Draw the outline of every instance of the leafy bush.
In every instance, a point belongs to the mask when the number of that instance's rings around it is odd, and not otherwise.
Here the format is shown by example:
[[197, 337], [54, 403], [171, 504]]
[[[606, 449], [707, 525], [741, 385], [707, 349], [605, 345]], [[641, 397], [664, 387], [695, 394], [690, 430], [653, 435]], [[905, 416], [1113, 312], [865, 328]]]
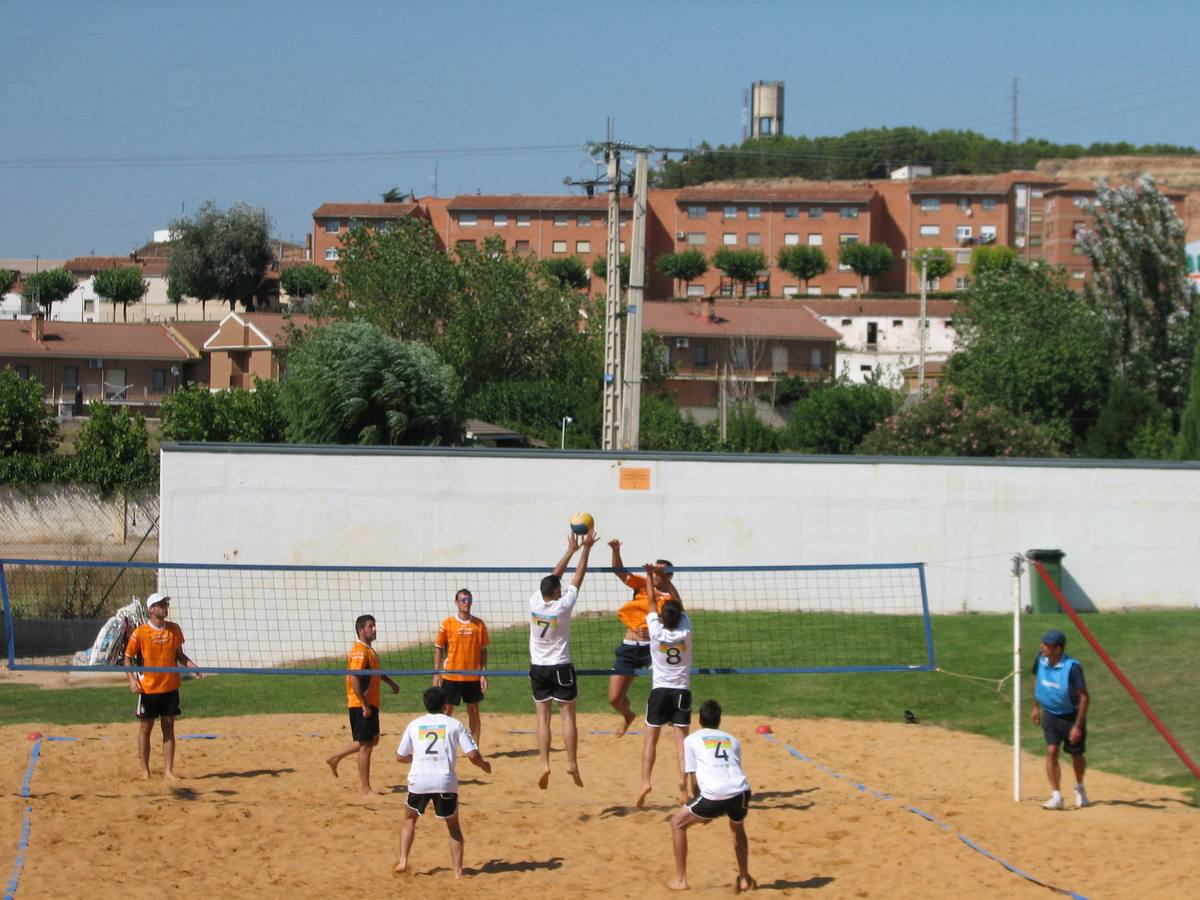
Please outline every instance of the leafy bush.
[[840, 381], [832, 385], [816, 390], [797, 402], [793, 409], [783, 436], [785, 446], [805, 453], [848, 454], [855, 452], [865, 436], [896, 411], [899, 401], [898, 395], [889, 388], [875, 384], [858, 384], [847, 381]]
[[285, 440], [285, 422], [280, 401], [281, 389], [278, 383], [255, 378], [255, 391], [233, 389], [211, 392], [202, 385], [189, 385], [164, 399], [161, 412], [163, 439], [171, 441], [200, 441], [246, 443], [279, 443]]
[[89, 416], [76, 439], [75, 446], [76, 480], [94, 483], [102, 494], [109, 494], [119, 487], [130, 488], [150, 486], [158, 481], [158, 459], [149, 449], [149, 438], [143, 415], [131, 417], [127, 408], [122, 407], [119, 413], [99, 401], [93, 401], [89, 406]]
[[40, 383], [34, 380], [21, 378], [13, 368], [6, 366], [0, 373], [0, 458], [16, 454], [38, 454], [51, 452], [57, 444], [58, 425], [43, 400], [44, 389]]

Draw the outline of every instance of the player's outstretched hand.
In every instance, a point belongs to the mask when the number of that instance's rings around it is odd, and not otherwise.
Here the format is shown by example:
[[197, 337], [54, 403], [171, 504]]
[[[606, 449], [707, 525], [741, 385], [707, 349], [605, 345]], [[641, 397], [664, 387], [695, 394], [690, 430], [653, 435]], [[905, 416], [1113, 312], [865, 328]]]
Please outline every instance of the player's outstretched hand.
[[619, 552], [621, 547], [621, 543], [618, 539], [614, 538], [607, 542], [607, 545], [615, 552]]
[[583, 537], [581, 542], [584, 547], [590, 548], [596, 544], [599, 540], [599, 535], [593, 530]]
[[580, 546], [579, 537], [573, 531], [569, 531], [567, 541], [568, 551], [571, 555], [577, 552]]
[[491, 774], [492, 770], [491, 762], [485, 759], [481, 761], [480, 767], [486, 774]]

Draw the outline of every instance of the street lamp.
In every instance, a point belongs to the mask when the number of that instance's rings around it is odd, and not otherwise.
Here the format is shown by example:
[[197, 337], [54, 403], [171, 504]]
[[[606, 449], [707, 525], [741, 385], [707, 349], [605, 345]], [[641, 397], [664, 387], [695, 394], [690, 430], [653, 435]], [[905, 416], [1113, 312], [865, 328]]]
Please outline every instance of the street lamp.
[[565, 431], [567, 425], [573, 422], [573, 418], [569, 416], [565, 416], [560, 420], [561, 430], [561, 434], [560, 449], [565, 449]]

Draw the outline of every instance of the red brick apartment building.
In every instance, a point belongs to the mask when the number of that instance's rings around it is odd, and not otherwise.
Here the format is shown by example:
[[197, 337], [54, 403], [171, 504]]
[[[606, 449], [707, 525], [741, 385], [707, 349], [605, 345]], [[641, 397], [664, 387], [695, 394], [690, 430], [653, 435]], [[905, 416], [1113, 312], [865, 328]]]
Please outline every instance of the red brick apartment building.
[[372, 228], [378, 228], [396, 220], [413, 215], [426, 215], [417, 203], [358, 203], [326, 202], [313, 211], [312, 261], [334, 272], [342, 247], [342, 236], [357, 224], [364, 224]]

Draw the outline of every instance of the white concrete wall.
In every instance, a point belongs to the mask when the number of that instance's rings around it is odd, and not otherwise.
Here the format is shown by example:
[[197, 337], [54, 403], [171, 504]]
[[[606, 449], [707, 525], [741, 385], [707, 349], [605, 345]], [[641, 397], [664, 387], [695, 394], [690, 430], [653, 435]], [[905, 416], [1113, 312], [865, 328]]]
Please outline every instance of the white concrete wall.
[[128, 498], [121, 494], [103, 498], [91, 485], [44, 484], [25, 487], [0, 486], [0, 547], [7, 556], [26, 556], [21, 547], [123, 545], [132, 533], [136, 538], [144, 532], [157, 513], [158, 496], [139, 495]]
[[[931, 612], [1005, 611], [1011, 608], [1010, 556], [1034, 547], [1061, 547], [1074, 596], [1101, 609], [1152, 605], [1194, 607], [1200, 596], [1200, 557], [1196, 545], [1200, 489], [1200, 464], [1099, 466], [734, 457], [626, 457], [597, 453], [449, 451], [219, 452], [167, 446], [163, 451], [160, 560], [176, 562], [430, 566], [552, 566], [562, 551], [568, 515], [580, 509], [592, 512], [602, 537], [625, 541], [627, 564], [663, 555], [680, 566], [925, 562]], [[342, 646], [351, 620], [370, 602], [400, 602], [420, 635], [448, 611], [448, 598], [464, 576], [448, 575], [413, 593], [371, 595], [351, 584], [339, 586], [319, 623], [278, 624], [281, 633], [295, 628], [297, 646]], [[536, 585], [535, 575], [504, 585], [504, 620], [521, 619], [521, 602]], [[608, 576], [585, 585], [602, 609], [620, 597], [620, 584]], [[650, 490], [621, 489], [621, 471], [647, 469]], [[254, 609], [229, 609], [230, 617], [257, 616], [269, 603]], [[190, 599], [172, 610], [187, 629]], [[206, 652], [219, 655], [219, 635], [213, 634]], [[594, 565], [608, 565], [608, 548], [601, 547]]]

